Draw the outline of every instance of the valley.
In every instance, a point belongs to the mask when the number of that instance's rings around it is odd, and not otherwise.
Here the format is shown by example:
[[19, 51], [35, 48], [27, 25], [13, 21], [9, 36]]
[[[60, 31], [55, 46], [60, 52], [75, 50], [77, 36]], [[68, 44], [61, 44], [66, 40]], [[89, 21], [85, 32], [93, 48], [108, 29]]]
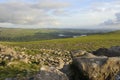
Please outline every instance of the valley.
[[[76, 80], [80, 79], [85, 80], [91, 80], [90, 78], [94, 78], [92, 80], [96, 79], [100, 78], [101, 80], [105, 79], [104, 77], [110, 78], [106, 75], [111, 75], [112, 73], [115, 75], [113, 76], [109, 76], [112, 78], [109, 80], [113, 80], [115, 77], [116, 79], [115, 80], [118, 80], [119, 73], [119, 57], [120, 51], [119, 53], [120, 39], [120, 32], [119, 30], [115, 31], [102, 31], [104, 32], [95, 31], [95, 33], [90, 31], [83, 33], [72, 30], [71, 29], [71, 34], [69, 31], [63, 34], [63, 32], [62, 31], [58, 32], [60, 35], [59, 39], [55, 37], [50, 39], [40, 40], [36, 41], [29, 39], [29, 41], [26, 41], [26, 38], [22, 38], [25, 40], [19, 41], [15, 41], [11, 39], [10, 41], [2, 41], [1, 39], [0, 44], [0, 80], [48, 80], [48, 76], [50, 80], [56, 79], [58, 80], [57, 76], [61, 77], [61, 80], [63, 79], [68, 80]], [[105, 65], [100, 65], [104, 67], [104, 69], [102, 70], [101, 69], [97, 70], [94, 70], [98, 73], [99, 71], [103, 71], [102, 72], [96, 76], [101, 75], [101, 77], [95, 77], [93, 76], [94, 74], [91, 75], [91, 69], [95, 69], [93, 67], [88, 65], [100, 66], [99, 65], [97, 65], [101, 63]], [[85, 67], [85, 65], [90, 67], [87, 76], [84, 72], [80, 71], [82, 70], [86, 71], [86, 68], [85, 69], [85, 70], [77, 65], [76, 64], [77, 61], [81, 66]], [[15, 35], [15, 33], [10, 33], [8, 32], [10, 35], [3, 35], [7, 37], [11, 35], [14, 36], [12, 37], [22, 36], [24, 33], [17, 31]], [[114, 59], [115, 63], [114, 61], [110, 66], [109, 63], [104, 63], [104, 61], [112, 62], [110, 61]], [[104, 71], [107, 71], [111, 70], [114, 66], [114, 70], [110, 73], [104, 72]], [[32, 33], [33, 36], [33, 32], [32, 32], [27, 29], [29, 31], [27, 31], [25, 35], [31, 35], [27, 33]], [[64, 39], [64, 34], [68, 35], [68, 34], [73, 36], [70, 37], [65, 37]], [[73, 38], [74, 35], [78, 35], [79, 34], [84, 36], [78, 36]], [[106, 64], [108, 68], [109, 67], [111, 68], [106, 70], [105, 66]], [[52, 31], [55, 35], [57, 33], [53, 30], [48, 31]], [[91, 62], [88, 61], [92, 59], [92, 60], [95, 60]], [[82, 64], [81, 63], [81, 62], [85, 64], [84, 65]], [[109, 61], [108, 57], [109, 58], [111, 59]], [[115, 71], [117, 71], [118, 72], [113, 72]], [[25, 29], [21, 30], [24, 31], [24, 30]], [[87, 36], [84, 35], [87, 34]], [[87, 61], [87, 62], [84, 61], [88, 60]], [[95, 68], [98, 69], [98, 67]], [[37, 76], [40, 75], [42, 76]], [[50, 77], [53, 76], [55, 77]]]

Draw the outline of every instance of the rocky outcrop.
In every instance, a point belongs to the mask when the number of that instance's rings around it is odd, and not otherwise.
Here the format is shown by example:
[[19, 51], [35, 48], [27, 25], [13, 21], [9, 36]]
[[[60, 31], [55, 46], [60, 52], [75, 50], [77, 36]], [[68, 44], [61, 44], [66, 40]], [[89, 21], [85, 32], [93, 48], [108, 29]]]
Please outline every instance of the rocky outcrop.
[[[31, 50], [24, 48], [9, 48], [5, 46], [0, 45], [0, 66], [0, 70], [4, 72], [2, 69], [5, 69], [3, 70], [10, 68], [14, 71], [14, 69], [15, 67], [18, 73], [14, 74], [15, 77], [8, 78], [11, 76], [8, 76], [5, 80], [120, 80], [120, 47], [118, 46], [112, 47], [108, 49], [106, 48], [101, 48], [97, 50], [92, 53], [89, 53], [86, 51], [79, 50], [70, 52], [71, 51], [62, 50], [40, 49], [31, 49]], [[31, 71], [35, 71], [34, 74], [31, 74]], [[22, 76], [19, 74], [22, 73], [26, 75]], [[3, 74], [6, 75], [7, 71]], [[0, 79], [2, 79], [1, 76]]]
[[68, 77], [65, 75], [67, 74], [65, 74], [53, 67], [44, 66], [40, 68], [42, 69], [37, 73], [31, 76], [23, 77], [19, 78], [21, 77], [11, 78], [7, 78], [4, 80], [68, 80]]
[[80, 54], [82, 52], [80, 50], [80, 53], [78, 52], [76, 53], [79, 53], [80, 55], [75, 56], [76, 54], [75, 55], [73, 54], [72, 53], [73, 57], [73, 67], [75, 74], [74, 72], [74, 76], [73, 80], [120, 80], [120, 57], [112, 57], [111, 54], [110, 55], [111, 57], [103, 56], [105, 55], [100, 56], [96, 56], [91, 53], [85, 52], [83, 50], [84, 54], [82, 53], [83, 55]]
[[120, 56], [120, 46], [114, 46], [108, 49], [109, 48], [101, 48], [95, 51], [93, 51], [93, 54], [99, 56], [105, 56], [112, 57], [116, 57]]
[[34, 76], [34, 80], [68, 80], [68, 77], [66, 75], [55, 68], [53, 67], [41, 67], [41, 71], [36, 75]]
[[[0, 74], [0, 80], [4, 80], [4, 78], [6, 78], [5, 80], [68, 80], [67, 75], [58, 70], [59, 69], [61, 69], [66, 65], [70, 64], [72, 61], [72, 59], [70, 55], [70, 52], [65, 50], [60, 50], [42, 49], [31, 49], [31, 50], [24, 48], [14, 47], [16, 48], [11, 48], [6, 46], [0, 45], [0, 71], [4, 72]], [[42, 67], [44, 66], [49, 66], [47, 67]], [[1, 75], [6, 75], [6, 77], [4, 76]], [[34, 75], [35, 76], [30, 76], [30, 75]], [[7, 71], [8, 69], [8, 73]], [[36, 73], [38, 74], [35, 74]], [[26, 75], [23, 75], [24, 74]]]
[[7, 63], [4, 63], [8, 66], [13, 65], [11, 64], [15, 62], [13, 61], [20, 61], [25, 63], [28, 64], [44, 65], [51, 67], [56, 67], [58, 69], [62, 69], [65, 64], [68, 64], [72, 62], [71, 59], [72, 61], [70, 54], [70, 52], [65, 50], [62, 51], [60, 50], [43, 49], [38, 49], [34, 50], [36, 49], [31, 50], [24, 48], [21, 49], [19, 48], [18, 47], [19, 51], [17, 49], [15, 52], [14, 48], [10, 48], [5, 46], [0, 45], [0, 66], [1, 66], [5, 65], [2, 63], [7, 61]]

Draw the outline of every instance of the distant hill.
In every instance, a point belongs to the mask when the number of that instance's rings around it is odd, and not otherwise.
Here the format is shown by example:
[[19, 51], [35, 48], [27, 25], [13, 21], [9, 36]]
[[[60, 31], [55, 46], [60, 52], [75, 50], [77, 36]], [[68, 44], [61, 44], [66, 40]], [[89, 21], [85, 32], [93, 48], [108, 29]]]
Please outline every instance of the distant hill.
[[66, 38], [72, 38], [74, 36], [89, 35], [91, 34], [102, 33], [108, 32], [110, 30], [97, 30], [81, 29], [29, 29], [13, 28], [0, 28], [0, 41], [13, 41], [11, 42], [17, 41], [21, 42], [22, 41], [32, 41], [47, 40], [53, 39]]
[[58, 39], [49, 40], [39, 41], [22, 42], [3, 42], [5, 43], [1, 42], [4, 44], [15, 46], [25, 47], [31, 49], [37, 49], [41, 48], [52, 49], [60, 49], [64, 50], [62, 49], [72, 50], [76, 50], [80, 49], [89, 51], [93, 51], [98, 49], [99, 48], [103, 47], [108, 48], [112, 46], [120, 46], [120, 31], [113, 31], [115, 32], [110, 32], [101, 34], [97, 34], [86, 36], [85, 36], [74, 38]]

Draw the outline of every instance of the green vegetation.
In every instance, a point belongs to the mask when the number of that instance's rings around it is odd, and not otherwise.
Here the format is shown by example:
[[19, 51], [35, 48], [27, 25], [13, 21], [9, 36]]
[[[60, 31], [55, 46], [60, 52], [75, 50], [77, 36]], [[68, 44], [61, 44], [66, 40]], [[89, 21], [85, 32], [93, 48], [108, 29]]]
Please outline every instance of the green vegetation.
[[18, 77], [19, 79], [23, 77], [24, 75], [24, 77], [29, 75], [29, 76], [34, 74], [38, 71], [39, 71], [40, 66], [39, 68], [37, 65], [33, 64], [27, 64], [23, 62], [19, 61], [16, 61], [11, 63], [15, 63], [9, 66], [0, 66], [0, 80], [5, 80], [5, 78], [11, 78]]
[[16, 80], [28, 80], [26, 79], [21, 79], [24, 77], [31, 77], [33, 76], [40, 71], [41, 67], [46, 66], [50, 66], [59, 67], [61, 68], [60, 64], [61, 62], [64, 63], [63, 61], [68, 62], [72, 61], [71, 60], [71, 58], [69, 52], [70, 51], [62, 50], [63, 51], [59, 50], [43, 49], [31, 49], [15, 47], [13, 50], [13, 48], [9, 48], [6, 46], [1, 45], [0, 48], [0, 80], [5, 80], [7, 78], [20, 78]]
[[61, 49], [72, 50], [76, 50], [80, 49], [90, 51], [92, 51], [102, 47], [106, 47], [107, 48], [112, 46], [116, 46], [120, 45], [120, 31], [114, 31], [116, 32], [112, 32], [103, 34], [99, 34], [87, 36], [75, 38], [59, 39], [49, 40], [39, 41], [23, 42], [3, 42], [3, 44], [6, 44], [12, 46], [16, 46], [25, 47], [29, 49], [38, 49], [42, 48], [49, 49]]
[[[65, 38], [70, 38], [74, 36], [78, 36], [83, 34], [87, 34], [102, 33], [106, 31], [96, 30], [83, 30], [77, 29], [79, 30], [75, 29], [21, 29], [15, 28], [17, 29], [13, 28], [14, 29], [10, 28], [0, 28], [0, 41], [8, 41], [13, 42], [17, 41], [17, 42], [21, 41], [19, 42], [24, 41], [22, 42], [27, 41], [33, 41], [48, 40], [52, 39]], [[60, 34], [64, 35], [66, 36], [59, 36]]]
[[[82, 50], [86, 50], [90, 52], [95, 50], [99, 48], [104, 48], [102, 47], [108, 48], [112, 46], [120, 46], [120, 31], [113, 31], [115, 32], [111, 32], [102, 34], [97, 34], [86, 36], [79, 37], [75, 38], [57, 39], [49, 40], [36, 41], [22, 42], [0, 42], [0, 44], [6, 45], [10, 47], [16, 47], [14, 48], [17, 52], [17, 53], [21, 55], [20, 52], [22, 53], [23, 51], [27, 56], [29, 55], [36, 56], [38, 54], [47, 58], [46, 56], [47, 54], [45, 53], [47, 53], [52, 57], [54, 58], [59, 57], [61, 56], [55, 54], [57, 50], [58, 52], [56, 53], [60, 53], [59, 52], [58, 50], [67, 50], [71, 51], [73, 50], [77, 50], [81, 49]], [[39, 71], [41, 65], [42, 64], [38, 62], [38, 60], [32, 60], [30, 64], [27, 64], [18, 60], [18, 61], [16, 60], [11, 62], [12, 64], [13, 65], [8, 65], [9, 61], [5, 60], [7, 61], [4, 61], [0, 62], [0, 73], [3, 73], [1, 74], [0, 75], [0, 80], [4, 80], [5, 78], [14, 77], [21, 77], [25, 76], [32, 75], [38, 71]], [[33, 35], [33, 33], [31, 30], [30, 32], [28, 31], [26, 35]], [[47, 60], [45, 59], [44, 63], [44, 64], [48, 65], [50, 61], [46, 62]], [[18, 33], [13, 36], [14, 37], [19, 35]], [[52, 50], [50, 49], [54, 50], [55, 50], [55, 52], [50, 51]], [[40, 49], [43, 49], [41, 53]], [[46, 51], [48, 50], [45, 49], [49, 49], [51, 50]], [[15, 33], [11, 33], [11, 35], [13, 34]], [[63, 54], [65, 54], [64, 51]], [[62, 55], [61, 55], [62, 57], [64, 56]], [[36, 57], [34, 58], [36, 59]], [[39, 57], [37, 58], [39, 59]], [[23, 33], [24, 35], [24, 32]], [[68, 57], [68, 54], [67, 55]]]

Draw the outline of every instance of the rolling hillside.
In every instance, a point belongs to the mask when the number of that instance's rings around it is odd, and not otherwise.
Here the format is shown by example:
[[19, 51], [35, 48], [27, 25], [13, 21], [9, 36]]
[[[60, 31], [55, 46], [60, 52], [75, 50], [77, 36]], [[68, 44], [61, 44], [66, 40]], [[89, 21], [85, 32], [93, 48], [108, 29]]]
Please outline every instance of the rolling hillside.
[[113, 31], [115, 32], [111, 32], [103, 34], [99, 34], [87, 36], [75, 38], [59, 39], [50, 40], [38, 41], [22, 42], [1, 42], [1, 43], [9, 45], [16, 46], [25, 47], [29, 49], [38, 49], [42, 48], [49, 49], [61, 49], [72, 50], [76, 50], [80, 49], [90, 51], [92, 51], [102, 47], [107, 47], [107, 48], [112, 46], [116, 46], [120, 45], [120, 31]]
[[[57, 39], [49, 40], [38, 41], [20, 42], [0, 42], [0, 54], [1, 52], [0, 61], [0, 72], [1, 72], [0, 76], [0, 80], [5, 80], [9, 78], [11, 78], [9, 79], [16, 77], [20, 79], [18, 80], [24, 80], [20, 78], [27, 77], [35, 74], [42, 68], [40, 67], [44, 65], [51, 66], [56, 66], [62, 65], [60, 64], [65, 62], [61, 62], [59, 61], [63, 60], [67, 62], [70, 62], [71, 60], [71, 54], [70, 54], [72, 50], [86, 50], [90, 52], [91, 52], [98, 49], [99, 48], [103, 48], [103, 47], [107, 48], [113, 46], [120, 46], [120, 31], [113, 31], [115, 32], [111, 32], [102, 34], [97, 34], [86, 36], [79, 37], [75, 38]], [[6, 45], [8, 46], [5, 46]]]
[[48, 28], [44, 29], [29, 29], [13, 28], [0, 28], [0, 41], [8, 41], [13, 42], [17, 41], [15, 42], [33, 41], [48, 40], [54, 39], [65, 38], [73, 38], [71, 37], [75, 36], [86, 35], [84, 34], [88, 35], [98, 33], [103, 33], [108, 31], [106, 30], [91, 30], [87, 29], [89, 30], [85, 29], [46, 29]]

